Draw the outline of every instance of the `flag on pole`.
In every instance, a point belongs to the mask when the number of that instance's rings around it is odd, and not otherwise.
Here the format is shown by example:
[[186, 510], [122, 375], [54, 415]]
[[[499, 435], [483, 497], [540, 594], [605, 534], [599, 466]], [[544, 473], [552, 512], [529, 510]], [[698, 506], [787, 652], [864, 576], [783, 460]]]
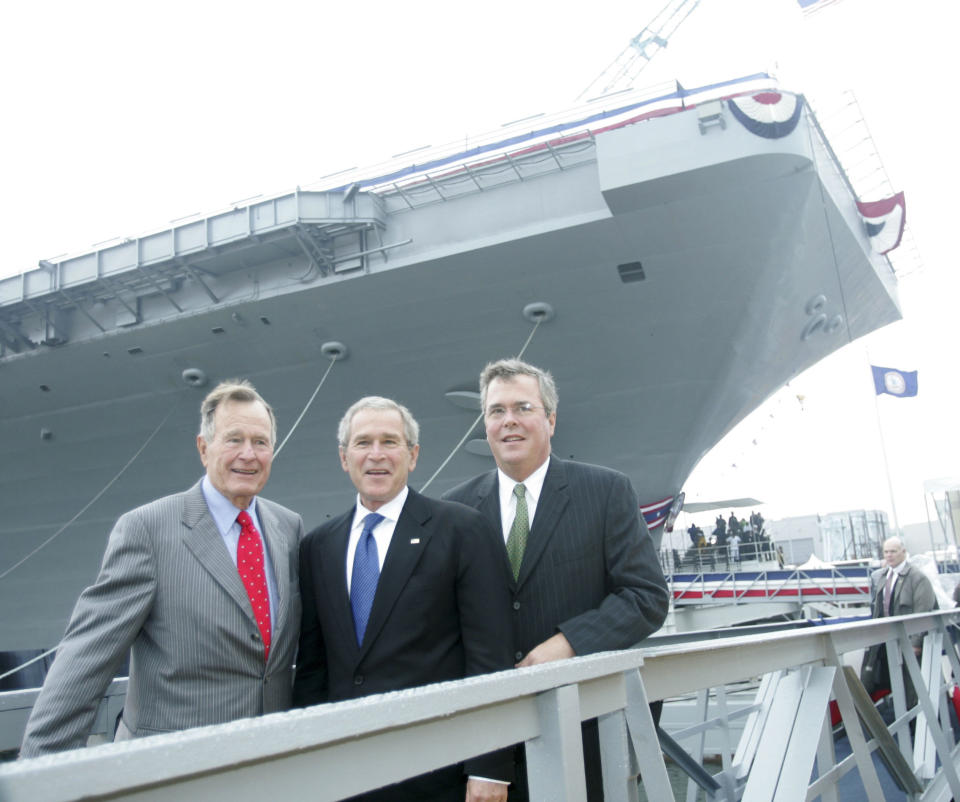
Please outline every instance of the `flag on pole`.
[[909, 397], [916, 396], [918, 392], [918, 384], [917, 371], [904, 371], [871, 365], [876, 394], [888, 394], [900, 397]]

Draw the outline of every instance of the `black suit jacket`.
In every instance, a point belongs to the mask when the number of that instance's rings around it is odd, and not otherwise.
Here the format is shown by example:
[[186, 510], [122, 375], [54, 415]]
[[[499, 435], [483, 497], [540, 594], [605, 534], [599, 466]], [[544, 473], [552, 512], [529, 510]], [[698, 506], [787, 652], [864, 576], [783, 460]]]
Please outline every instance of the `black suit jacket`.
[[638, 500], [627, 477], [610, 469], [551, 457], [517, 580], [513, 581], [503, 544], [497, 473], [495, 469], [448, 491], [443, 497], [476, 507], [500, 533], [500, 567], [511, 587], [515, 658], [519, 660], [534, 647], [559, 631], [563, 632], [577, 655], [632, 647], [661, 627], [669, 606], [669, 596], [653, 543], [639, 510]]
[[[383, 566], [363, 643], [357, 645], [346, 581], [346, 554], [354, 508], [308, 533], [301, 546], [301, 586], [303, 618], [294, 690], [294, 705], [307, 705], [353, 698], [511, 668], [513, 664], [510, 637], [509, 591], [500, 567], [502, 537], [475, 511], [459, 504], [429, 499], [411, 489], [396, 525]], [[466, 762], [469, 774], [508, 781], [511, 777], [508, 756], [503, 753]]]

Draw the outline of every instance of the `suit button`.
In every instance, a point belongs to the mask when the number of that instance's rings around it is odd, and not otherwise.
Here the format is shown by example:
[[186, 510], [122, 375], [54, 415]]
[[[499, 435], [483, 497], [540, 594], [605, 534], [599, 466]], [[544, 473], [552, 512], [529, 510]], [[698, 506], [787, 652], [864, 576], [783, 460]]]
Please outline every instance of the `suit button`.
[[519, 601], [514, 601], [512, 606], [515, 611], [520, 609], [521, 605]]
[[254, 641], [260, 641], [261, 638], [259, 633], [255, 632], [251, 634], [251, 639]]
[[364, 679], [363, 675], [356, 675], [354, 678], [354, 684], [358, 686], [363, 684], [364, 680]]
[[516, 651], [514, 657], [517, 662], [522, 661], [523, 657], [523, 652], [519, 651]]

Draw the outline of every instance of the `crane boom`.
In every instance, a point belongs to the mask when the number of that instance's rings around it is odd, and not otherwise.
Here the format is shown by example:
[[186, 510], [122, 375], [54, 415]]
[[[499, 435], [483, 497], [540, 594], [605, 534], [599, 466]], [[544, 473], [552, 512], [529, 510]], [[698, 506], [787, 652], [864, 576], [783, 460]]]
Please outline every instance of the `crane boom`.
[[697, 7], [701, 0], [672, 0], [635, 36], [631, 39], [627, 46], [617, 57], [575, 100], [583, 100], [630, 88], [638, 75], [661, 49], [666, 47], [670, 38], [677, 29]]

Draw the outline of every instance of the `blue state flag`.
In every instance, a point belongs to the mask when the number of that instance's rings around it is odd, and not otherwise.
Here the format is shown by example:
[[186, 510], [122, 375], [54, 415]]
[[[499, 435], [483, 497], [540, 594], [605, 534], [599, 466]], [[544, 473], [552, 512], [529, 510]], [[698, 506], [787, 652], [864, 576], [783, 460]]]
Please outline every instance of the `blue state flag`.
[[918, 384], [917, 371], [903, 371], [895, 369], [871, 365], [876, 394], [888, 394], [899, 397], [909, 397], [916, 396], [918, 392]]

